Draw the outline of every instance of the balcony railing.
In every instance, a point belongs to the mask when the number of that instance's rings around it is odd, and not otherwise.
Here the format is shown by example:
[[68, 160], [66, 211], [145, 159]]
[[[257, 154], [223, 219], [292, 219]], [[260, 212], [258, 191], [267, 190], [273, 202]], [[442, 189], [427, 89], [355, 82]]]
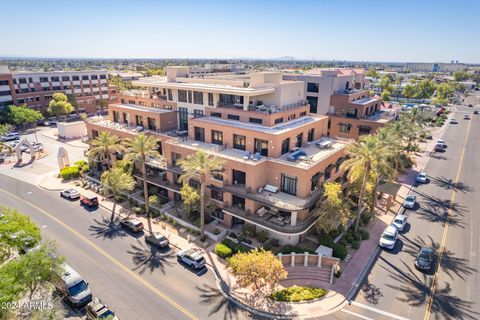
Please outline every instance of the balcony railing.
[[[297, 220], [296, 225], [280, 225], [269, 220], [274, 219], [274, 216], [272, 215], [268, 218], [261, 217], [255, 214], [250, 213], [236, 206], [225, 206], [224, 204], [223, 211], [236, 217], [255, 224], [269, 228], [278, 232], [287, 234], [304, 233], [310, 229], [314, 225], [318, 218], [318, 217], [313, 215], [302, 221]], [[265, 217], [268, 213], [264, 215]]]

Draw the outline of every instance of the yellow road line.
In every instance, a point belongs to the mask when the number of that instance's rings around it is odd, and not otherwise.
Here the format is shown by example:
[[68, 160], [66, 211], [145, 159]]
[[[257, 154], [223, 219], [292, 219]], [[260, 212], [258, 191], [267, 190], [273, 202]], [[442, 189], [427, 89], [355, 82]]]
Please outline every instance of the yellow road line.
[[[456, 195], [456, 191], [455, 186], [452, 192], [449, 208], [447, 212], [447, 216], [445, 226], [443, 231], [441, 243], [439, 251], [439, 256], [438, 261], [435, 272], [430, 289], [430, 296], [427, 305], [425, 313], [424, 320], [428, 320], [430, 318], [431, 310], [432, 305], [439, 276], [441, 263], [443, 255], [445, 249], [445, 245], [447, 237], [449, 223], [453, 208]], [[460, 159], [459, 165], [457, 169], [456, 176], [454, 182], [454, 186], [456, 185], [459, 181], [460, 176], [464, 158], [465, 150], [468, 139], [469, 134], [472, 121], [471, 119], [468, 125]]]
[[53, 220], [68, 230], [76, 236], [92, 247], [109, 260], [125, 271], [127, 273], [133, 278], [146, 287], [180, 311], [191, 319], [196, 320], [199, 319], [186, 309], [178, 304], [164, 293], [153, 286], [137, 274], [128, 268], [116, 259], [103, 250], [77, 231], [54, 216], [48, 212], [37, 206], [5, 190], [0, 188], [0, 192], [2, 192], [17, 200], [22, 202], [30, 206], [49, 218]]

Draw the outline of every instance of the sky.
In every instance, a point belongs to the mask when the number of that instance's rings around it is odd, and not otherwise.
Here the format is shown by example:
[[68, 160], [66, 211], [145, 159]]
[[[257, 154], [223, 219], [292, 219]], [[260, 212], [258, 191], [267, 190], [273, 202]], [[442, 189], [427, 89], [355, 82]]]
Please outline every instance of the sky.
[[453, 60], [468, 63], [480, 63], [480, 40], [478, 24], [480, 17], [480, 0], [365, 0], [361, 1], [341, 0], [319, 0], [315, 1], [297, 0], [237, 0], [196, 0], [164, 0], [94, 0], [70, 1], [34, 0], [12, 1], [0, 0], [0, 16], [3, 24], [0, 30], [0, 56], [98, 58], [273, 58], [289, 56], [299, 59], [332, 60], [422, 62], [449, 62]]

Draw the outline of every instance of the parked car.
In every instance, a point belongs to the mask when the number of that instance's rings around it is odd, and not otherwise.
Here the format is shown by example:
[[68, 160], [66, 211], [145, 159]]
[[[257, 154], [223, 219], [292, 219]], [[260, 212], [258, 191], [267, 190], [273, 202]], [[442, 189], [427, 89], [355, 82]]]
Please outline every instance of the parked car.
[[[42, 152], [43, 150], [43, 144], [41, 143], [32, 142], [32, 146], [34, 150], [34, 152]], [[21, 150], [26, 153], [29, 154], [30, 152], [30, 148], [28, 146], [22, 145]]]
[[145, 241], [147, 244], [161, 248], [164, 248], [169, 246], [169, 240], [159, 232], [153, 232], [145, 236]]
[[89, 289], [88, 284], [80, 275], [80, 274], [67, 264], [63, 264], [64, 271], [61, 277], [55, 279], [54, 284], [57, 291], [59, 291], [66, 301], [71, 305], [75, 307], [82, 307], [88, 304], [92, 299], [92, 295]]
[[421, 247], [418, 253], [414, 263], [416, 268], [422, 270], [429, 271], [433, 265], [434, 255], [433, 249], [425, 247]]
[[457, 124], [458, 123], [456, 119], [457, 118], [451, 118], [450, 121], [451, 124]]
[[419, 183], [426, 183], [427, 181], [427, 174], [425, 172], [421, 172], [416, 176], [415, 181]]
[[472, 113], [478, 115], [480, 113], [478, 112], [480, 111], [476, 110]]
[[392, 225], [399, 231], [403, 231], [407, 223], [407, 216], [403, 215], [397, 215], [392, 222]]
[[72, 189], [67, 189], [60, 192], [60, 196], [63, 197], [67, 198], [72, 200], [80, 198], [80, 194], [76, 189], [70, 188]]
[[463, 119], [468, 120], [469, 119], [469, 115], [468, 114], [464, 114], [463, 117]]
[[101, 320], [106, 319], [113, 320], [117, 320], [119, 319], [115, 314], [113, 310], [112, 310], [97, 297], [95, 297], [86, 307], [86, 319], [89, 320], [95, 320], [99, 319]]
[[389, 225], [383, 232], [379, 241], [379, 245], [382, 247], [389, 249], [393, 249], [396, 243], [398, 236], [398, 231], [396, 227], [392, 225]]
[[437, 143], [434, 148], [434, 151], [440, 152], [444, 151], [444, 146], [441, 144]]
[[411, 194], [408, 194], [405, 198], [403, 204], [404, 207], [410, 209], [414, 208], [414, 207], [416, 203], [416, 196]]
[[139, 219], [133, 218], [125, 218], [121, 220], [120, 221], [120, 225], [125, 228], [131, 231], [132, 232], [139, 232], [143, 230], [144, 228], [143, 224]]
[[81, 195], [80, 198], [80, 204], [87, 207], [98, 207], [99, 202], [97, 197], [92, 195]]
[[472, 104], [468, 104], [468, 107], [473, 108], [473, 105]]
[[5, 142], [8, 141], [19, 140], [20, 138], [20, 134], [15, 132], [11, 133], [8, 133], [1, 137], [1, 140]]
[[205, 265], [205, 258], [198, 252], [192, 249], [185, 249], [187, 250], [182, 250], [177, 253], [177, 257], [179, 261], [181, 261], [189, 266], [194, 268], [195, 269], [199, 269], [204, 267]]

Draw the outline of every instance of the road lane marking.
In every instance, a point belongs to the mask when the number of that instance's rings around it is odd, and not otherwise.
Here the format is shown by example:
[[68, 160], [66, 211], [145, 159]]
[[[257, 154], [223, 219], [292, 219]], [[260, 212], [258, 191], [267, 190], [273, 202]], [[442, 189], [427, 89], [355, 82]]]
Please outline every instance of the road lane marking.
[[[430, 289], [430, 294], [425, 313], [424, 320], [428, 320], [430, 317], [433, 301], [441, 267], [441, 264], [445, 247], [449, 224], [450, 218], [452, 214], [452, 210], [454, 206], [454, 203], [456, 195], [456, 188], [453, 188], [452, 194], [450, 200], [450, 204], [447, 212], [447, 216], [442, 236], [441, 245], [440, 244], [438, 263], [437, 262], [435, 273], [433, 277], [432, 282]], [[472, 120], [470, 120], [468, 125], [466, 134], [462, 149], [459, 165], [457, 169], [454, 185], [455, 186], [459, 181], [460, 176], [467, 142], [470, 131]]]
[[44, 215], [45, 216], [53, 220], [68, 230], [73, 234], [82, 240], [93, 248], [106, 258], [115, 264], [122, 269], [133, 278], [142, 284], [164, 300], [169, 303], [184, 314], [189, 318], [195, 320], [199, 319], [186, 309], [178, 304], [164, 293], [153, 286], [137, 274], [124, 265], [119, 261], [110, 255], [87, 238], [71, 227], [50, 213], [43, 209], [5, 190], [0, 188], [0, 192], [4, 193], [11, 197], [28, 205]]
[[351, 311], [344, 309], [342, 309], [340, 310], [344, 312], [352, 315], [365, 320], [375, 320], [375, 319], [364, 316]]
[[409, 320], [409, 319], [404, 317], [393, 314], [364, 304], [357, 302], [354, 301], [350, 304], [352, 305], [369, 310], [388, 317], [399, 320]]

